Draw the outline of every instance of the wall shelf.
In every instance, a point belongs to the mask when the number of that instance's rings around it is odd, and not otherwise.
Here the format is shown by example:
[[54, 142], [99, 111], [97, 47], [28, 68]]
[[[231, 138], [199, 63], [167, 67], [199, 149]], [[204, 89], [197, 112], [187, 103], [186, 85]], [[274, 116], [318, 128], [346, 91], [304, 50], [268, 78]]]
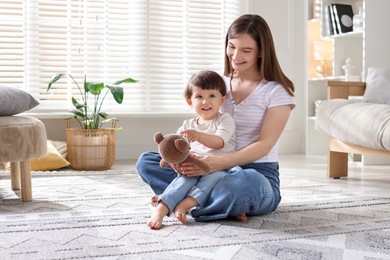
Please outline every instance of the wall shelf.
[[[307, 20], [307, 69], [306, 92], [306, 155], [313, 156], [323, 156], [327, 154], [327, 148], [328, 138], [315, 130], [316, 110], [316, 102], [327, 99], [327, 92], [326, 83], [330, 80], [347, 80], [343, 69], [346, 59], [350, 58], [353, 64], [356, 68], [356, 73], [355, 80], [364, 74], [364, 43], [364, 32], [360, 30], [328, 36], [324, 36], [324, 11], [326, 6], [333, 3], [339, 3], [352, 5], [354, 13], [357, 14], [360, 6], [364, 4], [364, 0], [320, 0], [321, 17]], [[319, 59], [322, 57], [329, 57], [326, 64], [327, 68], [320, 70], [325, 63]], [[308, 9], [314, 4], [314, 0], [308, 0]], [[322, 52], [328, 52], [325, 56]], [[322, 70], [326, 73], [321, 74]]]

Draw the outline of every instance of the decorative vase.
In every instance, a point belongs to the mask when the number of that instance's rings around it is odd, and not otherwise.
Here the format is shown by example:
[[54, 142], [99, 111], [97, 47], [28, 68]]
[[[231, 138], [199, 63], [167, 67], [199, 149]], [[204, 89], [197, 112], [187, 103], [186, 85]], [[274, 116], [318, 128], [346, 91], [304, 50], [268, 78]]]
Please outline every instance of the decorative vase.
[[347, 58], [344, 65], [342, 67], [343, 71], [344, 69], [345, 79], [348, 81], [360, 81], [360, 76], [358, 75], [357, 68], [353, 63], [351, 59], [349, 58]]
[[360, 32], [358, 31], [363, 31], [364, 22], [363, 15], [362, 7], [359, 7], [359, 11], [358, 14], [354, 15], [353, 18], [353, 31]]
[[67, 149], [67, 160], [69, 161], [72, 168], [78, 170], [109, 170], [115, 161], [115, 129], [108, 128], [104, 129], [90, 129], [68, 128], [66, 129]]

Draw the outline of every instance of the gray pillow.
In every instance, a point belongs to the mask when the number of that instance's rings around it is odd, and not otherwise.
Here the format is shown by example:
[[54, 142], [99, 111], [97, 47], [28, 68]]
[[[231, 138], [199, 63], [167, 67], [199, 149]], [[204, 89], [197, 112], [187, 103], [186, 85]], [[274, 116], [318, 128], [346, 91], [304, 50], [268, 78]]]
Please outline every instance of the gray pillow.
[[9, 116], [24, 112], [36, 107], [40, 103], [36, 99], [27, 92], [23, 90], [16, 88], [16, 87], [0, 85], [0, 116]]
[[366, 89], [363, 98], [363, 102], [373, 103], [390, 104], [390, 69], [386, 68], [377, 68], [369, 67], [366, 80]]

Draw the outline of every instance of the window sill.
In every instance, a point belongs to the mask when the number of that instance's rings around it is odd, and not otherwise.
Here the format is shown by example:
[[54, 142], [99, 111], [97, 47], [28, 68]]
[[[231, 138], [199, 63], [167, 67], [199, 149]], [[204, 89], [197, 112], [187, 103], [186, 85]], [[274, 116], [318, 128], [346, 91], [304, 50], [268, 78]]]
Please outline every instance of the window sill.
[[[195, 114], [190, 112], [144, 112], [120, 113], [116, 112], [118, 113], [111, 113], [110, 112], [109, 117], [123, 118], [162, 118], [166, 117], [167, 118], [186, 117], [190, 118], [195, 116]], [[39, 119], [66, 119], [72, 116], [71, 115], [71, 114], [63, 112], [38, 112], [31, 111], [33, 112], [27, 112], [19, 114], [22, 116], [30, 116], [35, 117]]]

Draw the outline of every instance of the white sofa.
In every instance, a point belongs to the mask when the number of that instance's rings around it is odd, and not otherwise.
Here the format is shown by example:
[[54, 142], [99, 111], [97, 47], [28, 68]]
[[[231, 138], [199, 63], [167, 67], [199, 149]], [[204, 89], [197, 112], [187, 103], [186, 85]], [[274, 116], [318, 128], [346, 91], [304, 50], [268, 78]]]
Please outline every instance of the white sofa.
[[[359, 154], [367, 154], [390, 157], [390, 105], [385, 102], [377, 103], [373, 103], [371, 99], [373, 95], [372, 91], [382, 93], [370, 88], [370, 93], [366, 92], [366, 82], [328, 81], [327, 85], [328, 91], [328, 100], [322, 102], [317, 111], [316, 120], [316, 129], [321, 132], [329, 136], [328, 159], [328, 177], [333, 178], [348, 177], [348, 153]], [[351, 96], [363, 96], [363, 102], [357, 102], [348, 98]], [[389, 90], [387, 90], [381, 95], [389, 95]]]

